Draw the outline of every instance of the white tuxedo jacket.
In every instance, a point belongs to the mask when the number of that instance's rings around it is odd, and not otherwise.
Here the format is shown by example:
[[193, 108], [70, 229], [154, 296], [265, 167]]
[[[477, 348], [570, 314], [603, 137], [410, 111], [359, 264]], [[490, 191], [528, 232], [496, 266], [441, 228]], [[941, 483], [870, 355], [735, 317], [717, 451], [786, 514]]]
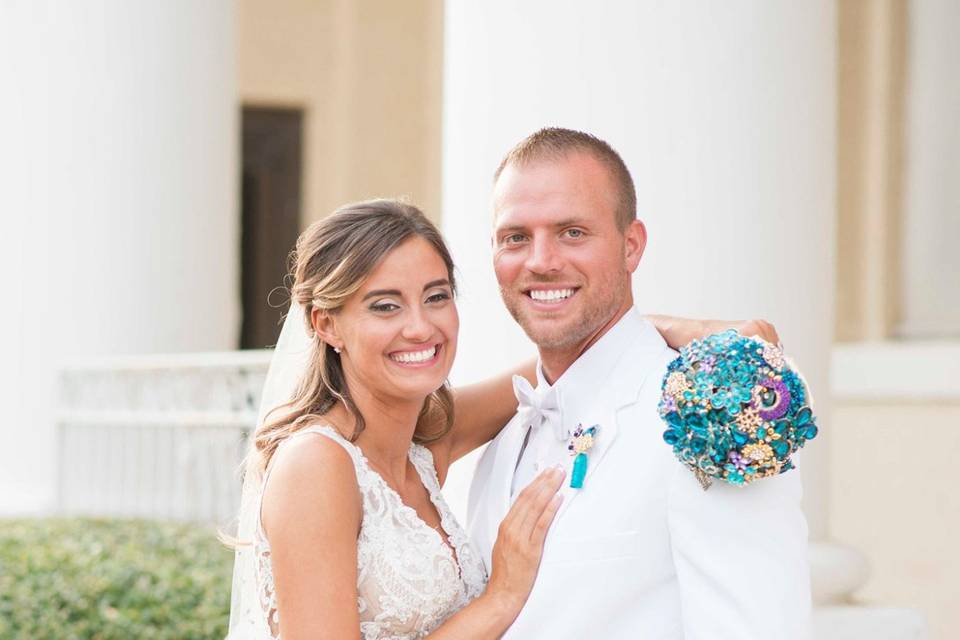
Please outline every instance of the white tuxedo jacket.
[[[564, 500], [547, 537], [539, 574], [525, 607], [505, 637], [512, 640], [581, 638], [698, 640], [791, 639], [807, 638], [810, 608], [806, 521], [800, 508], [801, 488], [798, 469], [740, 488], [717, 482], [705, 492], [690, 471], [681, 465], [661, 437], [666, 427], [656, 411], [667, 363], [676, 357], [651, 324], [632, 309], [575, 363], [556, 384], [576, 380], [577, 386], [561, 386], [561, 409], [564, 426], [600, 424], [582, 490], [564, 488]], [[468, 522], [471, 536], [488, 569], [498, 527], [510, 505], [510, 486], [527, 427], [518, 413], [489, 446], [478, 464], [470, 493]]]

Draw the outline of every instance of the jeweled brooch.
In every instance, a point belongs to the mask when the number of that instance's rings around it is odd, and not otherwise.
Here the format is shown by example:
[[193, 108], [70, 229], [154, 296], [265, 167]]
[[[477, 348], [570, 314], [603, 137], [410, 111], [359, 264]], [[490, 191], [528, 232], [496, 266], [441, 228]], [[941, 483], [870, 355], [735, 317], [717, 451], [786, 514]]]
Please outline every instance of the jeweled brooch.
[[681, 462], [691, 469], [705, 490], [717, 479], [739, 486], [793, 469], [790, 456], [819, 432], [810, 407], [809, 391], [801, 375], [784, 356], [781, 348], [756, 338], [747, 338], [731, 330], [691, 342], [669, 366], [663, 383], [659, 412], [668, 426], [663, 436]]
[[594, 425], [584, 430], [583, 425], [578, 425], [573, 434], [568, 444], [568, 448], [570, 455], [574, 456], [574, 462], [571, 474], [570, 487], [577, 489], [582, 488], [588, 465], [588, 453], [592, 448], [599, 429], [599, 425]]

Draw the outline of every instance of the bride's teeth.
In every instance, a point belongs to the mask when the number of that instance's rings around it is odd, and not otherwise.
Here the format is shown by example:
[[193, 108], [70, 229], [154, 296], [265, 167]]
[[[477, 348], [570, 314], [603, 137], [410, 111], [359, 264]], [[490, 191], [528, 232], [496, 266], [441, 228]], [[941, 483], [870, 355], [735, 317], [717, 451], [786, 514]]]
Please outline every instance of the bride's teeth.
[[436, 353], [436, 347], [430, 347], [432, 348], [417, 352], [405, 352], [392, 355], [392, 359], [401, 363], [415, 363], [424, 362], [433, 358]]
[[535, 300], [552, 302], [567, 298], [573, 295], [574, 291], [573, 289], [563, 289], [559, 290], [530, 290], [530, 297]]

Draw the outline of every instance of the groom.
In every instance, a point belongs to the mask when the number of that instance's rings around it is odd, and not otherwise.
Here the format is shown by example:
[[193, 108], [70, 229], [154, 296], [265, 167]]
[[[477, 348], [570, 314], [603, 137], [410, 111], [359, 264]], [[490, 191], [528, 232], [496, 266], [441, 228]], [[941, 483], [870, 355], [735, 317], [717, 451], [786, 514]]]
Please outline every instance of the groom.
[[521, 142], [505, 157], [497, 171], [494, 192], [494, 266], [505, 305], [540, 351], [537, 389], [518, 379], [516, 389], [520, 410], [487, 449], [478, 465], [470, 493], [470, 532], [488, 566], [498, 526], [516, 495], [544, 468], [560, 463], [566, 468], [569, 486], [572, 458], [567, 448], [575, 428], [597, 426], [581, 488], [567, 488], [543, 552], [540, 573], [525, 608], [504, 637], [509, 639], [568, 638], [712, 640], [805, 637], [810, 607], [806, 522], [800, 508], [800, 475], [796, 470], [739, 489], [719, 482], [704, 492], [691, 472], [680, 464], [660, 435], [665, 430], [656, 410], [666, 366], [676, 355], [634, 307], [630, 281], [640, 262], [646, 242], [645, 225], [637, 219], [633, 180], [619, 155], [608, 144], [584, 132], [544, 128]]

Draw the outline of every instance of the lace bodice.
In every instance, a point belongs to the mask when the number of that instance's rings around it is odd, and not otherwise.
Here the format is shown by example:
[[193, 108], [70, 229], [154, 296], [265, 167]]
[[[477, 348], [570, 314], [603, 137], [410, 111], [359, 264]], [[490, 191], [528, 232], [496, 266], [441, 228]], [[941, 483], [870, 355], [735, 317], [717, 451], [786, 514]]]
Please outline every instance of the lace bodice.
[[[306, 428], [285, 442], [312, 432], [331, 438], [343, 447], [353, 460], [362, 501], [363, 515], [357, 543], [358, 559], [358, 604], [362, 640], [413, 640], [424, 636], [482, 592], [487, 580], [482, 561], [469, 542], [467, 535], [451, 513], [441, 493], [431, 452], [420, 445], [410, 444], [409, 457], [440, 516], [450, 547], [443, 540], [438, 531], [426, 524], [368, 464], [362, 452], [330, 426]], [[278, 620], [269, 545], [261, 525], [256, 534], [257, 584], [263, 610], [273, 631], [272, 638], [279, 639]]]

